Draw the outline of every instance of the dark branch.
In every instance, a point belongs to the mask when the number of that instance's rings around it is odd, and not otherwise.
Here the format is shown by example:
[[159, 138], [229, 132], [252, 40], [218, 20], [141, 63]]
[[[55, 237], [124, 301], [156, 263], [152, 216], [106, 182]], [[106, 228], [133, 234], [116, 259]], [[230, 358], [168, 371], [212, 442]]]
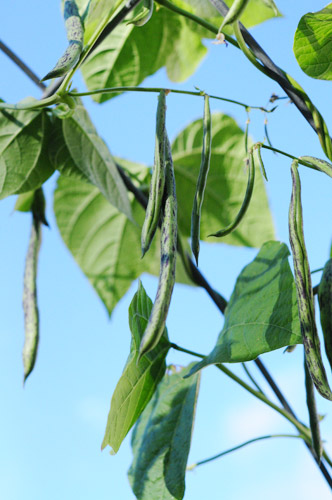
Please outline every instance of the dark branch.
[[40, 83], [40, 78], [8, 47], [0, 40], [0, 49], [30, 78], [40, 89], [44, 90], [47, 87], [41, 81]]
[[[277, 66], [242, 24], [240, 22], [240, 29], [243, 37], [248, 46], [252, 51], [255, 56], [263, 65], [271, 79], [275, 80], [282, 88], [302, 114], [314, 130], [317, 131], [312, 114], [304, 100], [299, 94], [292, 84], [290, 83], [282, 69]], [[229, 9], [223, 0], [209, 0], [224, 18]]]

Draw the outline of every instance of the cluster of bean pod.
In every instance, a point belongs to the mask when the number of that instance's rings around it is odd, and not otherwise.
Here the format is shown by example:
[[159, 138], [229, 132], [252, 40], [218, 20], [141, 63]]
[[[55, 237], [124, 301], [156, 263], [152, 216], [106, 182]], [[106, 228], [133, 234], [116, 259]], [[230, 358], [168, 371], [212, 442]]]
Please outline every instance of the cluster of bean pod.
[[141, 341], [138, 360], [145, 354], [152, 350], [159, 342], [164, 332], [167, 315], [175, 282], [177, 246], [177, 204], [174, 171], [170, 144], [165, 127], [165, 114], [166, 110], [165, 97], [165, 91], [162, 91], [159, 96], [157, 114], [156, 141], [154, 167], [151, 182], [147, 210], [142, 232], [142, 250], [143, 256], [148, 249], [159, 223], [161, 220], [161, 232], [160, 251], [161, 257], [159, 281], [156, 296], [147, 326]]

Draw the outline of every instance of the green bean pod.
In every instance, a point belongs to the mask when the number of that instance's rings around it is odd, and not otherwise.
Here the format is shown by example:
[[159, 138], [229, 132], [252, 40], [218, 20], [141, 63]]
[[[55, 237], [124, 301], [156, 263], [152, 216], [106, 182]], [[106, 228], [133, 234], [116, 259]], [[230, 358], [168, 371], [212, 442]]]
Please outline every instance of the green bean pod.
[[200, 244], [200, 228], [201, 210], [203, 202], [205, 189], [210, 165], [211, 149], [212, 131], [211, 110], [210, 112], [209, 96], [205, 94], [204, 99], [203, 133], [203, 145], [200, 169], [196, 187], [196, 190], [193, 204], [191, 220], [191, 247], [197, 263], [198, 265], [198, 260]]
[[332, 370], [332, 259], [329, 259], [325, 265], [321, 281], [319, 285], [318, 292], [318, 297], [320, 309], [320, 318], [324, 339], [325, 347], [325, 351]]
[[25, 265], [24, 280], [23, 303], [24, 316], [25, 334], [25, 338], [22, 356], [23, 356], [24, 378], [24, 382], [32, 371], [35, 363], [37, 353], [39, 337], [39, 318], [37, 302], [37, 291], [36, 287], [37, 269], [38, 255], [41, 242], [41, 221], [37, 218], [33, 216], [31, 231], [27, 255]]
[[241, 207], [238, 213], [232, 223], [231, 223], [225, 228], [215, 233], [208, 236], [221, 237], [225, 236], [230, 233], [239, 225], [246, 213], [250, 203], [253, 191], [254, 186], [255, 174], [255, 168], [253, 151], [251, 149], [249, 156], [246, 161], [248, 166], [248, 180], [247, 187], [244, 199]]
[[289, 234], [292, 253], [293, 257], [299, 316], [307, 366], [311, 377], [319, 393], [326, 399], [332, 400], [332, 394], [327, 379], [321, 356], [319, 339], [315, 319], [313, 292], [312, 288], [310, 271], [304, 239], [301, 200], [301, 186], [298, 171], [298, 161], [294, 160], [291, 167], [292, 183], [292, 192], [289, 213]]
[[262, 145], [261, 143], [257, 143], [255, 146], [255, 150], [256, 149], [259, 162], [262, 174], [264, 177], [267, 182], [268, 180], [264, 164], [262, 157], [261, 150]]
[[249, 0], [234, 0], [234, 1], [225, 17], [219, 30], [219, 32], [227, 25], [231, 24], [235, 22], [239, 19], [243, 12], [249, 2]]
[[174, 172], [171, 151], [171, 146], [167, 137], [166, 139], [166, 146], [167, 150], [166, 155], [166, 174], [165, 193], [162, 217], [161, 234], [161, 261], [158, 287], [156, 296], [149, 320], [140, 345], [138, 362], [142, 356], [153, 349], [159, 342], [163, 334], [175, 280], [177, 245], [177, 207]]
[[323, 451], [323, 447], [321, 438], [320, 429], [319, 416], [317, 410], [313, 382], [309, 372], [307, 364], [304, 358], [305, 378], [306, 399], [308, 411], [310, 427], [311, 431], [312, 445], [313, 449], [315, 452], [318, 463], [320, 463]]
[[302, 156], [298, 158], [300, 159], [298, 160], [304, 161], [309, 167], [324, 173], [331, 177], [332, 177], [332, 164], [324, 160], [309, 156]]
[[157, 228], [160, 219], [162, 202], [164, 193], [166, 170], [165, 164], [166, 144], [165, 122], [166, 112], [166, 94], [164, 90], [159, 93], [158, 103], [156, 125], [155, 155], [154, 160], [154, 164], [149, 193], [148, 204], [146, 209], [146, 213], [141, 235], [141, 240], [142, 258], [149, 248]]
[[66, 31], [69, 44], [65, 52], [56, 65], [41, 81], [44, 81], [52, 78], [56, 78], [64, 75], [77, 64], [78, 61], [83, 49], [84, 33], [84, 28], [75, 0], [65, 0], [64, 9], [64, 15]]

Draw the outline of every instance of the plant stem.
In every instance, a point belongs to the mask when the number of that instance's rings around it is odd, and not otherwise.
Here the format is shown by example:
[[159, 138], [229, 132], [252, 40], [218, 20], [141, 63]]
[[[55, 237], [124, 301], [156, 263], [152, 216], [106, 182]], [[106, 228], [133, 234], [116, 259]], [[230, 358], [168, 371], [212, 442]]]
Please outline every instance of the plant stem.
[[193, 470], [197, 467], [215, 460], [221, 457], [255, 442], [272, 438], [291, 438], [304, 439], [303, 435], [280, 434], [276, 434], [272, 435], [267, 435], [252, 439], [245, 442], [232, 448], [220, 453], [209, 458], [195, 463], [188, 466], [186, 470]]
[[[165, 91], [168, 93], [174, 93], [193, 96], [203, 97], [206, 93], [202, 91], [188, 91], [182, 90], [157, 87], [140, 87], [124, 86], [122, 87], [117, 87], [98, 89], [92, 91], [82, 92], [77, 92], [73, 91], [68, 93], [69, 96], [74, 97], [80, 97], [96, 95], [100, 94], [104, 94], [126, 92], [147, 92], [160, 93], [161, 91]], [[273, 110], [268, 110], [261, 106], [253, 106], [231, 99], [213, 95], [209, 95], [210, 98], [227, 102], [240, 106], [246, 109], [255, 109], [267, 113], [272, 113], [275, 109], [274, 107]]]
[[254, 378], [251, 374], [245, 362], [241, 363], [244, 370], [248, 377], [254, 385], [258, 391], [264, 394], [263, 390], [260, 387]]
[[42, 90], [43, 90], [47, 87], [44, 83], [40, 82], [40, 78], [17, 56], [13, 51], [0, 40], [0, 50], [2, 50], [30, 79]]

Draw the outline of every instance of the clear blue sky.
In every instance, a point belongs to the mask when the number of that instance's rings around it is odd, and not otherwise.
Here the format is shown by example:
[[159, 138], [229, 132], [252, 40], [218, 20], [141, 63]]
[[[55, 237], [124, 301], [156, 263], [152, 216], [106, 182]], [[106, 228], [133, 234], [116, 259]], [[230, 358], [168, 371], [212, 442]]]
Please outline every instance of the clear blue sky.
[[[126, 473], [131, 462], [130, 439], [126, 439], [115, 458], [100, 450], [111, 396], [128, 355], [130, 339], [127, 316], [128, 307], [137, 286], [136, 282], [116, 309], [109, 322], [102, 304], [60, 239], [51, 208], [55, 177], [47, 183], [48, 217], [52, 229], [45, 231], [41, 253], [38, 284], [41, 321], [41, 339], [36, 367], [23, 390], [21, 352], [23, 343], [22, 276], [30, 223], [28, 215], [12, 213], [15, 200], [11, 198], [0, 202], [0, 303], [1, 317], [0, 348], [0, 399], [2, 403], [0, 422], [0, 497], [5, 500], [114, 499], [133, 500]], [[187, 474], [185, 499], [270, 500], [297, 498], [327, 500], [331, 494], [301, 441], [284, 439], [255, 444]], [[189, 463], [203, 459], [259, 435], [284, 432], [293, 433], [293, 428], [211, 367], [203, 372], [192, 446]], [[58, 58], [66, 44], [59, 1], [17, 1], [2, 5], [1, 39], [42, 77]], [[153, 162], [153, 133], [156, 95], [130, 94], [115, 99], [99, 107], [86, 98], [86, 104], [97, 127], [114, 154], [148, 164]], [[208, 55], [194, 76], [179, 87], [191, 90], [196, 85], [209, 93], [264, 106], [272, 93], [282, 94], [277, 85], [256, 71], [235, 48], [216, 46], [207, 41]], [[301, 83], [331, 125], [331, 83], [311, 80], [298, 67], [292, 52], [293, 38], [299, 17], [311, 10], [318, 10], [326, 5], [326, 1], [316, 0], [287, 1], [281, 0], [276, 2], [286, 18], [273, 20], [254, 29], [253, 34], [272, 58]], [[203, 290], [183, 286], [176, 286], [167, 324], [172, 341], [200, 352], [210, 352], [222, 326], [222, 318]], [[314, 172], [302, 171], [305, 230], [311, 269], [321, 267], [327, 259], [332, 235], [331, 210], [331, 183]], [[279, 109], [270, 117], [269, 130], [274, 145], [295, 155], [323, 156], [315, 135], [293, 105], [282, 100]], [[256, 251], [220, 245], [203, 245], [199, 265], [212, 285], [229, 299], [237, 274], [256, 255]], [[302, 347], [285, 356], [279, 351], [263, 356], [264, 360], [300, 418], [307, 421], [303, 386]], [[267, 187], [278, 238], [288, 243], [287, 213], [290, 195], [290, 166], [287, 160], [264, 152], [269, 180]], [[40, 96], [40, 91], [0, 52], [0, 96], [7, 101], [16, 102], [27, 95]], [[170, 94], [168, 104], [167, 126], [171, 138], [202, 113], [201, 100]], [[319, 413], [328, 415], [321, 425], [327, 448], [332, 455], [332, 405], [318, 396]], [[243, 128], [247, 115], [235, 106], [213, 101], [213, 109], [231, 114]], [[251, 132], [255, 140], [263, 140], [263, 115], [252, 112]], [[146, 81], [144, 85], [172, 87], [162, 70]], [[157, 279], [144, 275], [143, 283], [152, 298], [155, 294]], [[189, 357], [172, 352], [168, 361], [185, 365], [191, 361]], [[253, 366], [253, 371], [268, 394], [271, 393]], [[78, 77], [76, 87], [84, 89], [83, 82]], [[243, 376], [242, 367], [232, 367]], [[314, 285], [320, 277], [315, 274]]]

